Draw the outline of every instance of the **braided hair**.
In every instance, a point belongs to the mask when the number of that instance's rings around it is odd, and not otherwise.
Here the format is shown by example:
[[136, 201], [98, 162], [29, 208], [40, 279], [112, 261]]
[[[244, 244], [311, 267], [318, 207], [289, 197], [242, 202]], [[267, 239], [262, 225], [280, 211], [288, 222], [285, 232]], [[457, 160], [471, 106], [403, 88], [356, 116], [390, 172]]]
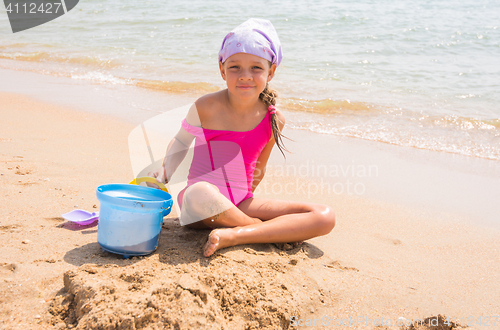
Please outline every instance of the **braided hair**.
[[[288, 138], [283, 135], [280, 131], [278, 127], [278, 121], [276, 112], [270, 114], [272, 131], [276, 144], [282, 154], [286, 158], [283, 150], [290, 152], [289, 151], [283, 144], [282, 137]], [[266, 82], [266, 86], [259, 96], [259, 99], [265, 103], [267, 107], [276, 105], [276, 99], [278, 95], [275, 90], [269, 88], [268, 84]]]

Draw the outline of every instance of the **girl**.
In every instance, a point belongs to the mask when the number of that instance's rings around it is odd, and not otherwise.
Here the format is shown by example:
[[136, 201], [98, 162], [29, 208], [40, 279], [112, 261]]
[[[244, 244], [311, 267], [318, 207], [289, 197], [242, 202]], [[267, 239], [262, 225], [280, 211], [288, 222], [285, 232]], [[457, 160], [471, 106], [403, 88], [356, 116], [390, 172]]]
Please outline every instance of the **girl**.
[[281, 46], [276, 32], [271, 22], [261, 19], [250, 19], [233, 30], [224, 38], [219, 55], [220, 74], [227, 84], [227, 89], [201, 97], [194, 103], [182, 123], [182, 127], [168, 146], [162, 168], [149, 174], [159, 182], [166, 183], [184, 158], [194, 138], [195, 147], [186, 187], [178, 194], [178, 201], [181, 208], [180, 220], [190, 228], [213, 229], [204, 248], [204, 255], [208, 257], [221, 248], [250, 243], [276, 243], [297, 242], [330, 233], [335, 224], [335, 215], [330, 207], [318, 204], [258, 198], [253, 196], [253, 192], [264, 176], [267, 162], [275, 143], [283, 154], [282, 130], [286, 122], [283, 113], [275, 108], [277, 94], [268, 88], [282, 57]]

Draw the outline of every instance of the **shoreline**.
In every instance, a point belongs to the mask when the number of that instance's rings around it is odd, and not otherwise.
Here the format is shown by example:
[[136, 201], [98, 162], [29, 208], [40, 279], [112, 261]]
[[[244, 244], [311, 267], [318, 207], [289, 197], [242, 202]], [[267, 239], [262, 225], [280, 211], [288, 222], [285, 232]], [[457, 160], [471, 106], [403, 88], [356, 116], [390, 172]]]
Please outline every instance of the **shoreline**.
[[[321, 194], [279, 194], [281, 199], [304, 200], [332, 205], [337, 214], [338, 224], [329, 235], [308, 241], [305, 250], [296, 250], [283, 254], [269, 246], [252, 245], [225, 249], [209, 260], [201, 257], [201, 243], [208, 233], [179, 228], [171, 219], [166, 221], [158, 250], [150, 256], [127, 261], [102, 252], [96, 242], [97, 227], [73, 228], [59, 216], [75, 208], [93, 210], [97, 202], [94, 188], [103, 183], [128, 182], [132, 174], [126, 141], [137, 120], [153, 117], [147, 112], [125, 121], [112, 116], [115, 105], [109, 106], [109, 113], [98, 114], [67, 107], [68, 102], [62, 106], [25, 96], [0, 92], [0, 113], [2, 117], [1, 156], [2, 204], [7, 206], [7, 215], [1, 220], [2, 252], [0, 286], [2, 307], [0, 317], [7, 326], [30, 329], [49, 327], [55, 316], [47, 311], [57, 303], [56, 294], [63, 293], [63, 274], [68, 271], [76, 273], [74, 283], [90, 285], [94, 275], [103, 283], [115, 283], [119, 292], [121, 275], [149, 271], [159, 278], [179, 277], [185, 273], [212, 271], [244, 281], [223, 264], [222, 258], [238, 271], [247, 272], [256, 267], [266, 274], [280, 279], [297, 298], [289, 301], [267, 290], [268, 297], [281, 307], [292, 300], [304, 319], [319, 316], [389, 318], [424, 318], [441, 313], [453, 318], [491, 316], [496, 312], [500, 285], [496, 274], [500, 274], [498, 229], [484, 227], [468, 214], [421, 209], [429, 203], [425, 198], [412, 207], [402, 202], [412, 197], [396, 195], [400, 186], [386, 182], [385, 186], [379, 187], [380, 182], [388, 181], [388, 174], [400, 179], [412, 174], [412, 170], [431, 160], [419, 158], [421, 151], [388, 155], [396, 149], [342, 138], [329, 140], [338, 152], [333, 156], [344, 155], [344, 163], [334, 160], [331, 164], [347, 166], [354, 160], [356, 165], [374, 165], [370, 158], [377, 155], [378, 176], [363, 176], [358, 178], [366, 187], [366, 195], [357, 196], [332, 192]], [[289, 135], [298, 141], [295, 154], [286, 156], [290, 164], [299, 167], [306, 156], [321, 164], [329, 162], [326, 153], [318, 152], [327, 137], [300, 131]], [[448, 170], [452, 173], [447, 179], [467, 178], [470, 187], [478, 187], [474, 183], [483, 167], [469, 167], [466, 161], [449, 163], [440, 155], [437, 159], [441, 161], [419, 174], [418, 181], [432, 172], [428, 184]], [[265, 182], [309, 184], [319, 178], [314, 176], [277, 176], [264, 177]], [[144, 280], [136, 291], [124, 287], [122, 297], [142, 297], [146, 289], [153, 290], [156, 281]], [[281, 154], [275, 150], [269, 162], [275, 172], [283, 162]], [[94, 86], [84, 86], [79, 95], [76, 85], [74, 95], [89, 99]], [[276, 199], [277, 192], [262, 190], [255, 193], [260, 197]], [[487, 182], [497, 174], [494, 166], [484, 175]], [[314, 294], [299, 288], [302, 282], [315, 289]], [[397, 161], [402, 173], [384, 165]], [[329, 178], [343, 183], [350, 177], [334, 176]], [[394, 190], [381, 199], [380, 190]], [[443, 192], [429, 192], [428, 199]], [[403, 164], [413, 163], [413, 167], [405, 170]], [[193, 280], [202, 287], [205, 279]], [[312, 141], [319, 145], [318, 149], [311, 148]], [[205, 289], [211, 302], [211, 290]], [[454, 191], [455, 187], [451, 186], [444, 191]], [[119, 314], [119, 306], [111, 310]]]

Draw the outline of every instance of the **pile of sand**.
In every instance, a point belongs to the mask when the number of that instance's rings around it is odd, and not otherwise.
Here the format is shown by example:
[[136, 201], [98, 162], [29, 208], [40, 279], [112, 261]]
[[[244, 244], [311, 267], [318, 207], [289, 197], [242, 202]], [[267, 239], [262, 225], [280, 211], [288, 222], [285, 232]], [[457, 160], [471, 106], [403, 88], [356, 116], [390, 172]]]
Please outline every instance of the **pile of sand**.
[[300, 269], [310, 262], [322, 267], [321, 263], [309, 257], [317, 258], [319, 251], [308, 243], [286, 252], [268, 244], [227, 249], [206, 260], [201, 254], [201, 241], [206, 240], [207, 232], [182, 229], [178, 223], [170, 219], [165, 222], [161, 235], [162, 245], [153, 255], [126, 259], [97, 250], [94, 264], [85, 264], [75, 270], [64, 273], [64, 287], [52, 301], [49, 311], [53, 316], [50, 322], [58, 328], [75, 327], [79, 329], [206, 329], [288, 329], [293, 316], [300, 317], [330, 305], [332, 294], [321, 289], [315, 281], [304, 274]]

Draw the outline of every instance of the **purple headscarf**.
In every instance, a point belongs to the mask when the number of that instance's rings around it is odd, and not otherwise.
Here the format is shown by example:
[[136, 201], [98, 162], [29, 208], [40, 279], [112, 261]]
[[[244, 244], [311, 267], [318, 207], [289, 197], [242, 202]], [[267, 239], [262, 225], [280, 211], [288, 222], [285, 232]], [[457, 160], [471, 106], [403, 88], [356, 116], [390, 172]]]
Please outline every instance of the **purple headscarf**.
[[275, 28], [269, 20], [251, 18], [237, 27], [227, 34], [223, 41], [219, 54], [219, 62], [223, 63], [232, 55], [238, 53], [246, 53], [258, 56], [263, 58], [278, 66], [282, 59], [282, 51], [280, 42]]

